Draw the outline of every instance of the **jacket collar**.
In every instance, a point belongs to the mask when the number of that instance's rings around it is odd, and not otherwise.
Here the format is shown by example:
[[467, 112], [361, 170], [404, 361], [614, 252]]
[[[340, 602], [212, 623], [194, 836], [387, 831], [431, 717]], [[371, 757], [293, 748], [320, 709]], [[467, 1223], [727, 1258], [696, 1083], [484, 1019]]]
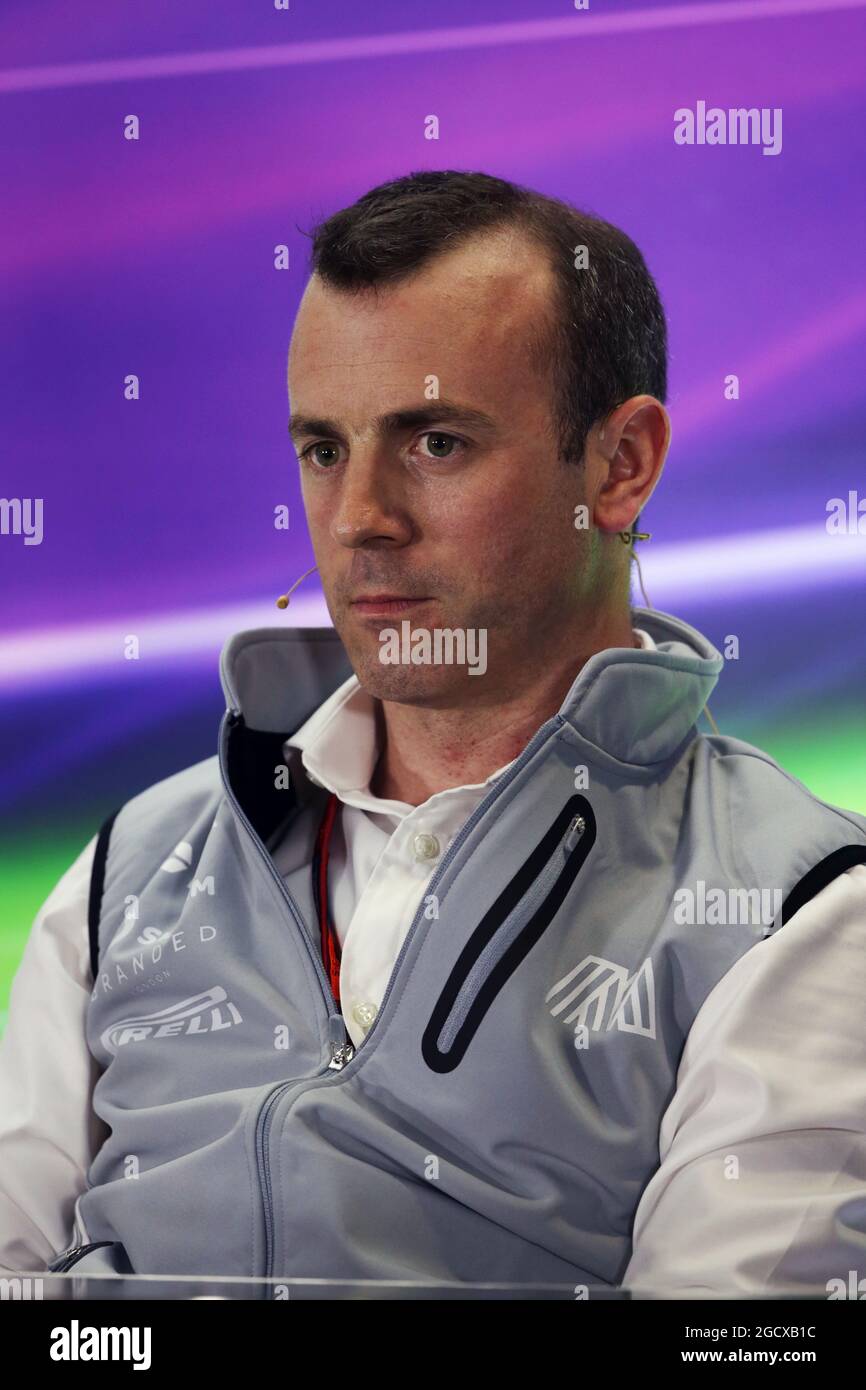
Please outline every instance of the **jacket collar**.
[[[700, 632], [676, 617], [654, 609], [631, 608], [632, 625], [647, 630], [658, 649], [607, 648], [588, 659], [579, 672], [550, 728], [567, 724], [595, 755], [619, 764], [650, 766], [668, 759], [686, 739], [717, 682], [725, 659]], [[246, 728], [289, 736], [353, 673], [348, 656], [334, 628], [262, 628], [240, 631], [227, 641], [221, 654], [220, 675], [229, 714], [243, 717]]]
[[724, 665], [724, 658], [702, 633], [682, 620], [659, 610], [637, 607], [631, 609], [633, 626], [645, 629], [656, 643], [656, 651], [610, 647], [586, 660], [561, 707], [560, 716], [593, 751], [618, 763], [649, 767], [669, 759], [687, 739], [716, 684]]

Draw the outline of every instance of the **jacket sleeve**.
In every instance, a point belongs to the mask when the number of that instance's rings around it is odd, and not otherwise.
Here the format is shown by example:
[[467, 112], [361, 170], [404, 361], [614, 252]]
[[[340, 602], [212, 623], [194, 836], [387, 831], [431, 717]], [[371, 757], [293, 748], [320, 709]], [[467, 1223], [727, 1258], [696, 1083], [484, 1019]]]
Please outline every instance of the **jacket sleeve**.
[[85, 1016], [91, 990], [87, 917], [90, 877], [96, 841], [94, 837], [58, 882], [36, 916], [12, 985], [9, 1013], [0, 1048], [0, 1271], [43, 1270], [54, 1255], [72, 1243], [74, 1201], [85, 1190], [87, 1169], [106, 1132], [93, 1113], [90, 1100], [98, 1071], [85, 1042]]
[[866, 1278], [866, 866], [859, 865], [839, 875], [779, 929], [744, 955], [706, 998], [687, 1037], [673, 1098], [663, 1117], [660, 1132], [660, 1165], [641, 1197], [634, 1224], [632, 1256], [622, 1282], [660, 1297], [799, 1292], [838, 1279], [847, 1283], [851, 1269]]

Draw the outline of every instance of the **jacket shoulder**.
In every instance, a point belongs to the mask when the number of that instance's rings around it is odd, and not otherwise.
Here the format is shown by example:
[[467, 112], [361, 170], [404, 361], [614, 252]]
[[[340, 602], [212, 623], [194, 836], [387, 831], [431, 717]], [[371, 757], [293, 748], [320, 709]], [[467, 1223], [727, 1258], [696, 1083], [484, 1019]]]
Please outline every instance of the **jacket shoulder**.
[[218, 755], [214, 755], [186, 767], [152, 784], [128, 800], [121, 809], [125, 815], [145, 818], [154, 815], [159, 816], [172, 806], [181, 805], [187, 813], [199, 805], [208, 803], [223, 793]]
[[723, 735], [701, 736], [701, 755], [705, 759], [711, 821], [724, 824], [742, 880], [785, 889], [784, 921], [830, 882], [855, 865], [866, 864], [866, 816], [823, 800], [763, 750], [743, 740]]
[[771, 810], [775, 829], [783, 831], [798, 825], [823, 826], [830, 834], [834, 830], [858, 843], [866, 844], [866, 816], [854, 810], [841, 807], [820, 798], [808, 786], [786, 770], [767, 752], [743, 740], [724, 735], [702, 737], [715, 778], [728, 784], [730, 800], [741, 809], [766, 807]]
[[147, 864], [164, 849], [163, 858], [172, 851], [180, 839], [188, 841], [194, 837], [196, 827], [209, 825], [224, 794], [218, 755], [214, 755], [166, 777], [146, 788], [119, 807], [109, 819], [112, 856], [116, 858], [123, 845]]

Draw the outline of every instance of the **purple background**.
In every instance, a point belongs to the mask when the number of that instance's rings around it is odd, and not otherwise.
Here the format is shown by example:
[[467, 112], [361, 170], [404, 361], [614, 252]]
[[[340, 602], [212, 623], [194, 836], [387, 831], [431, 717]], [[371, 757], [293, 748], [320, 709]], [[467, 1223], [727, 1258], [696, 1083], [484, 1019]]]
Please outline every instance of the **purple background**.
[[[153, 780], [215, 751], [221, 700], [215, 662], [222, 638], [237, 627], [282, 621], [272, 599], [312, 562], [286, 423], [285, 363], [293, 316], [306, 279], [308, 227], [380, 181], [423, 167], [479, 168], [566, 198], [622, 226], [640, 244], [664, 297], [670, 323], [672, 447], [661, 483], [642, 519], [654, 540], [639, 550], [652, 602], [698, 625], [717, 645], [737, 633], [742, 657], [728, 664], [711, 707], [723, 730], [768, 746], [783, 727], [828, 750], [841, 721], [861, 721], [866, 687], [865, 537], [821, 543], [828, 499], [866, 486], [861, 434], [864, 413], [866, 18], [864, 4], [783, 6], [770, 17], [767, 4], [594, 3], [587, 14], [555, 0], [384, 0], [371, 4], [294, 0], [288, 14], [261, 3], [6, 3], [0, 13], [2, 144], [2, 496], [44, 497], [44, 543], [0, 535], [1, 830], [31, 832], [76, 815], [84, 826]], [[759, 147], [677, 147], [673, 110], [697, 104], [783, 108], [783, 152], [765, 157]], [[140, 662], [121, 661], [122, 635], [147, 631]], [[759, 562], [742, 568], [738, 540], [762, 532]], [[122, 139], [122, 118], [133, 111], [142, 120], [139, 142]], [[315, 621], [314, 581], [292, 620]], [[141, 401], [122, 399], [126, 373], [140, 374]], [[291, 532], [274, 531], [273, 507], [289, 504]], [[292, 270], [273, 269], [273, 247], [289, 244]], [[284, 48], [290, 61], [270, 66], [249, 55]], [[723, 377], [740, 375], [741, 400], [724, 400]], [[424, 117], [440, 117], [440, 140], [424, 140]]]

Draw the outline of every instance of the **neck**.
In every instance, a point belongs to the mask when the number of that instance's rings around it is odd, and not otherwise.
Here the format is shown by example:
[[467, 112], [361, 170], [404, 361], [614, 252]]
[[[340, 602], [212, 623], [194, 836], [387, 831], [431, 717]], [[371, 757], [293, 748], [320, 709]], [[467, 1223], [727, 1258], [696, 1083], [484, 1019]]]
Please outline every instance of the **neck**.
[[611, 646], [640, 647], [628, 621], [618, 640], [606, 641], [553, 663], [532, 663], [542, 674], [528, 687], [495, 701], [442, 709], [383, 701], [377, 703], [380, 745], [382, 750], [369, 786], [374, 796], [418, 806], [435, 793], [449, 788], [481, 782], [520, 754], [541, 725], [559, 710], [571, 686], [588, 657]]

